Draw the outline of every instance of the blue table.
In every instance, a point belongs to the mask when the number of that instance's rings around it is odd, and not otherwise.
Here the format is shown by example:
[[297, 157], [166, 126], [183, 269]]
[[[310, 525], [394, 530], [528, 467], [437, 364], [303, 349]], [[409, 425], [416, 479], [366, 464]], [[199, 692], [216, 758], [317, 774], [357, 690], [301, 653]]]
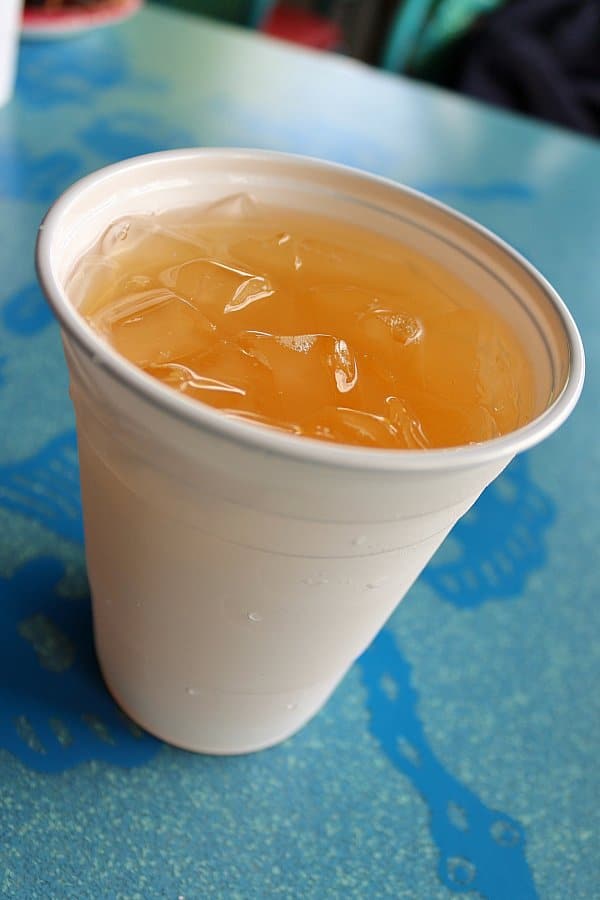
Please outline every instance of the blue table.
[[[339, 59], [297, 50], [247, 32], [149, 8], [125, 25], [69, 42], [23, 46], [16, 99], [0, 118], [0, 898], [144, 898], [448, 898], [459, 892], [493, 899], [598, 897], [598, 692], [599, 396], [600, 148], [588, 140], [476, 106], [459, 98]], [[196, 144], [260, 146], [317, 155], [370, 169], [423, 189], [485, 223], [513, 243], [548, 276], [571, 306], [587, 345], [590, 376], [579, 408], [558, 435], [514, 464], [453, 533], [387, 626], [348, 675], [324, 711], [298, 735], [275, 749], [241, 758], [198, 757], [163, 745], [124, 720], [103, 688], [93, 654], [82, 547], [73, 420], [58, 332], [36, 286], [32, 258], [37, 225], [49, 203], [79, 175], [120, 158], [162, 148]]]

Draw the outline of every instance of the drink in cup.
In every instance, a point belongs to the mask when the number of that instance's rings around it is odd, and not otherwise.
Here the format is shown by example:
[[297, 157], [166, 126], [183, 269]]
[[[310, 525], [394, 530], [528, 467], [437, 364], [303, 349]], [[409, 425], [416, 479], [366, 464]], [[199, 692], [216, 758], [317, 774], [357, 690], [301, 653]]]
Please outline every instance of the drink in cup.
[[515, 331], [473, 289], [433, 260], [389, 237], [324, 216], [273, 207], [242, 193], [193, 209], [125, 217], [111, 224], [92, 249], [80, 259], [66, 285], [68, 295], [93, 328], [121, 354], [156, 379], [237, 419], [269, 425], [287, 433], [361, 446], [397, 449], [423, 449], [481, 442], [508, 432], [530, 421], [533, 405], [533, 369]]
[[566, 418], [577, 400], [584, 375], [580, 337], [563, 303], [538, 273], [502, 242], [464, 217], [397, 184], [328, 163], [259, 151], [197, 150], [154, 154], [104, 169], [73, 186], [52, 208], [39, 234], [38, 265], [42, 285], [61, 322], [77, 420], [87, 556], [98, 656], [108, 687], [131, 717], [160, 737], [191, 750], [238, 754], [275, 744], [299, 728], [319, 709], [356, 657], [365, 649], [459, 517], [516, 453], [542, 440]]

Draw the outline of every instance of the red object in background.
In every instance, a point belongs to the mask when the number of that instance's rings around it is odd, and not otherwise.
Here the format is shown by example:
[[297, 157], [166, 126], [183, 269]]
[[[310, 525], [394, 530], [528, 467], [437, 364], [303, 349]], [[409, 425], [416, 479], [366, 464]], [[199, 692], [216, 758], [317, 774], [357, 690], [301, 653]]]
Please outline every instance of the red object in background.
[[323, 17], [302, 9], [297, 9], [278, 4], [267, 16], [261, 27], [261, 31], [272, 36], [316, 49], [327, 50], [334, 50], [340, 47], [342, 42], [342, 33], [337, 24]]
[[26, 0], [23, 15], [22, 32], [25, 37], [44, 39], [56, 37], [64, 37], [94, 28], [114, 24], [134, 14], [142, 4], [143, 0]]

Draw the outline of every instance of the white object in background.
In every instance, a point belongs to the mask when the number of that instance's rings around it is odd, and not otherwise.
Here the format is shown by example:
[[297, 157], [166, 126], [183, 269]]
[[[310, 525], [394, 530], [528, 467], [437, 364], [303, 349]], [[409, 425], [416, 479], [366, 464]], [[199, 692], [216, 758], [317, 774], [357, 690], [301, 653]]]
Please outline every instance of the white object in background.
[[[544, 439], [562, 423], [576, 403], [583, 381], [583, 351], [577, 329], [559, 296], [527, 262], [488, 231], [442, 205], [393, 182], [329, 163], [269, 152], [207, 149], [172, 151], [126, 161], [90, 175], [69, 189], [52, 208], [41, 227], [36, 259], [42, 286], [61, 323], [77, 420], [87, 556], [97, 652], [108, 687], [130, 716], [159, 737], [185, 748], [212, 753], [244, 753], [274, 744], [296, 731], [320, 708], [354, 660], [366, 648], [457, 520], [516, 454]], [[318, 442], [232, 419], [167, 387], [126, 361], [88, 326], [68, 297], [64, 285], [75, 262], [114, 220], [125, 215], [204, 203], [246, 190], [261, 200], [324, 214], [392, 234], [459, 274], [518, 330], [536, 371], [535, 420], [512, 433], [478, 445], [429, 451], [377, 450]]]
[[11, 99], [14, 89], [21, 24], [23, 0], [0, 0], [0, 108]]

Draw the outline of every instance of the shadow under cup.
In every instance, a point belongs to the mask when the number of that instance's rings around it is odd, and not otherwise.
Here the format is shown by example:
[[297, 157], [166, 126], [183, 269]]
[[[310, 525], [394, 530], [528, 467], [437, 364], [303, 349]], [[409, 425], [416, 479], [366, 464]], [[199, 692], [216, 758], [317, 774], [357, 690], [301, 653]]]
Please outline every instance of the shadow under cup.
[[[130, 716], [157, 736], [184, 748], [211, 753], [243, 753], [275, 744], [301, 727], [322, 705], [352, 663], [374, 637], [454, 524], [517, 453], [541, 441], [561, 424], [574, 407], [583, 384], [583, 349], [575, 325], [560, 298], [531, 266], [489, 232], [447, 208], [397, 184], [329, 163], [264, 151], [210, 150], [168, 151], [119, 163], [85, 178], [67, 191], [50, 210], [40, 230], [36, 257], [41, 284], [61, 324], [77, 421], [88, 571], [92, 593], [96, 649], [108, 687]], [[535, 369], [535, 419], [504, 437], [473, 446], [423, 451], [365, 449], [300, 438], [236, 420], [173, 391], [128, 363], [94, 333], [70, 302], [63, 286], [76, 261], [114, 220], [126, 215], [204, 204], [243, 190], [260, 200], [340, 218], [396, 237], [460, 275], [517, 330]]]

